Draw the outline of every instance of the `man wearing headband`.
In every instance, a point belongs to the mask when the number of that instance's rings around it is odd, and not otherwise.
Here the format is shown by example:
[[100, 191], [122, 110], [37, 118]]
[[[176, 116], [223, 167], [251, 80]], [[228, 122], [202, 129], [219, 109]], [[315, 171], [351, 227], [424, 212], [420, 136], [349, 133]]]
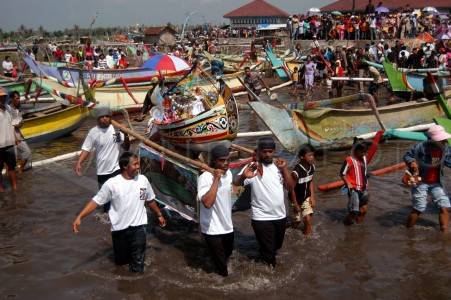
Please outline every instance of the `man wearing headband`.
[[[95, 113], [97, 120], [97, 126], [90, 130], [82, 146], [82, 150], [79, 158], [75, 166], [75, 171], [77, 175], [82, 176], [82, 164], [88, 157], [91, 152], [95, 149], [96, 157], [96, 164], [99, 190], [108, 179], [117, 175], [121, 174], [119, 163], [119, 158], [121, 147], [127, 151], [130, 146], [128, 135], [125, 135], [121, 132], [116, 132], [111, 123], [112, 111], [107, 107], [100, 107], [96, 109]], [[103, 207], [106, 213], [109, 208], [109, 203]]]
[[210, 253], [216, 266], [218, 273], [223, 276], [228, 276], [227, 261], [233, 250], [234, 239], [234, 235], [232, 219], [232, 201], [231, 197], [232, 187], [232, 175], [230, 170], [228, 170], [229, 160], [229, 149], [223, 145], [218, 145], [213, 148], [211, 152], [211, 162], [210, 166], [215, 169], [213, 174], [207, 171], [201, 174], [198, 179], [198, 199], [201, 203], [200, 208], [200, 227]]
[[441, 125], [434, 125], [427, 132], [428, 137], [427, 141], [414, 145], [404, 156], [404, 161], [414, 176], [419, 176], [420, 181], [415, 183], [411, 190], [413, 207], [407, 221], [407, 227], [410, 228], [416, 224], [420, 214], [426, 210], [428, 194], [431, 194], [433, 203], [440, 209], [439, 220], [441, 232], [447, 231], [449, 218], [448, 213], [450, 206], [450, 202], [442, 182], [443, 170], [444, 166], [451, 168], [451, 149], [447, 141], [451, 138], [451, 134], [447, 133]]
[[238, 186], [247, 185], [251, 185], [251, 200], [252, 224], [260, 249], [261, 258], [268, 264], [275, 267], [277, 250], [281, 248], [283, 243], [286, 225], [286, 211], [284, 197], [284, 185], [287, 190], [291, 190], [295, 184], [289, 172], [287, 162], [283, 159], [278, 158], [274, 159], [274, 155], [276, 147], [274, 140], [270, 137], [259, 138], [257, 145], [257, 161], [248, 165], [243, 169], [233, 183]]

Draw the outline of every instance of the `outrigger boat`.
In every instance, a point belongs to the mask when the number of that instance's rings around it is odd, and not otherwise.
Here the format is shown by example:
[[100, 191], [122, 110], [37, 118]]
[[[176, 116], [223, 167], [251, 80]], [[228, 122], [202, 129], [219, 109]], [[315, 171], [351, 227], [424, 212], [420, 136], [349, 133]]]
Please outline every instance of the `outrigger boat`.
[[[300, 145], [307, 143], [322, 149], [339, 149], [351, 146], [354, 137], [378, 131], [381, 127], [381, 122], [388, 128], [403, 128], [423, 124], [431, 123], [435, 117], [443, 116], [444, 112], [436, 100], [431, 101], [421, 102], [412, 101], [379, 107], [378, 112], [380, 120], [375, 117], [375, 112], [371, 109], [362, 108], [356, 109], [343, 109], [318, 107], [306, 110], [280, 108], [261, 101], [249, 102], [249, 105], [269, 128], [285, 149], [295, 154]], [[330, 103], [334, 99], [321, 101], [325, 104]], [[448, 99], [446, 104], [450, 104], [451, 99]], [[254, 94], [255, 99], [260, 99]], [[253, 94], [251, 90], [247, 91]]]
[[41, 108], [23, 112], [23, 124], [21, 127], [21, 132], [28, 143], [42, 142], [52, 140], [69, 134], [79, 128], [81, 124], [85, 121], [89, 114], [89, 109], [81, 105], [71, 105], [67, 107], [60, 104], [54, 104], [50, 105], [47, 105]]

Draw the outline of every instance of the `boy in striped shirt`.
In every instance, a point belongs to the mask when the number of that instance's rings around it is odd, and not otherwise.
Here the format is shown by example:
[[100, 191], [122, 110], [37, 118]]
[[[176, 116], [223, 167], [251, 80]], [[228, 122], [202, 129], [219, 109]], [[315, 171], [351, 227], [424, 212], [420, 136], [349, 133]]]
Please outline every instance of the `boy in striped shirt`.
[[315, 151], [313, 147], [305, 143], [300, 149], [298, 154], [299, 162], [294, 168], [291, 174], [293, 179], [296, 183], [293, 189], [290, 190], [289, 196], [294, 210], [295, 218], [294, 222], [296, 226], [301, 222], [301, 217], [302, 217], [304, 224], [303, 234], [308, 235], [312, 233], [312, 221], [313, 209], [315, 206], [313, 179], [313, 175], [315, 171], [314, 158], [315, 160], [314, 151]]
[[348, 204], [348, 208], [349, 212], [344, 221], [344, 225], [350, 225], [355, 222], [359, 224], [362, 223], [367, 212], [369, 196], [367, 190], [367, 168], [368, 164], [372, 159], [377, 150], [377, 146], [384, 132], [385, 131], [379, 131], [374, 138], [372, 143], [369, 149], [366, 142], [362, 141], [355, 143], [352, 149], [352, 154], [345, 159], [340, 172], [340, 177], [344, 182], [348, 190], [348, 195], [349, 199]]

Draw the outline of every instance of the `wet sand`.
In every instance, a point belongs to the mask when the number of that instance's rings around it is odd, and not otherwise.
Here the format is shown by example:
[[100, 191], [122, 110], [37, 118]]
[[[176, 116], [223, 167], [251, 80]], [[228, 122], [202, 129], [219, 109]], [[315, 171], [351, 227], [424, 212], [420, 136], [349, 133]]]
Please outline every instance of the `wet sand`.
[[[401, 172], [370, 178], [370, 197], [369, 210], [365, 224], [347, 227], [341, 223], [346, 213], [347, 198], [338, 191], [317, 194], [317, 205], [314, 216], [314, 235], [305, 238], [299, 229], [288, 229], [283, 247], [279, 252], [277, 269], [272, 270], [252, 260], [259, 253], [250, 222], [249, 212], [239, 212], [233, 215], [235, 230], [235, 249], [230, 262], [231, 275], [226, 279], [216, 275], [196, 225], [173, 215], [165, 229], [149, 226], [148, 244], [145, 274], [131, 275], [126, 267], [116, 267], [112, 260], [110, 226], [92, 214], [83, 220], [80, 234], [74, 235], [71, 230], [71, 224], [76, 214], [95, 193], [97, 184], [93, 162], [83, 177], [77, 177], [72, 170], [75, 160], [67, 160], [32, 170], [23, 174], [19, 181], [20, 191], [15, 194], [7, 193], [0, 195], [0, 294], [7, 299], [210, 299], [238, 298], [281, 299], [295, 298], [312, 299], [451, 299], [451, 233], [444, 235], [439, 232], [438, 210], [431, 206], [418, 223], [414, 230], [407, 230], [404, 226], [410, 207], [410, 191], [400, 185]], [[78, 150], [86, 132], [94, 123], [90, 121], [73, 135], [48, 144], [34, 145], [36, 160]], [[347, 151], [325, 153], [317, 158], [316, 184], [338, 179], [338, 172]], [[370, 168], [375, 169], [399, 162], [411, 142], [389, 141], [382, 145]], [[261, 122], [248, 111], [241, 114], [241, 129], [248, 132], [264, 128]], [[445, 183], [451, 187], [451, 171], [446, 169]], [[286, 153], [281, 152], [292, 164], [297, 160]], [[252, 145], [253, 141], [238, 141], [245, 145]]]

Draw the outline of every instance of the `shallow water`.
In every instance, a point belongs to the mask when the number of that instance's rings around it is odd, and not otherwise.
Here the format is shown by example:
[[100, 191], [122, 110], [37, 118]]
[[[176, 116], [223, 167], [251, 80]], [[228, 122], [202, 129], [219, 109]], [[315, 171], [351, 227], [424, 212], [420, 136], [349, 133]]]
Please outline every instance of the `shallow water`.
[[[235, 229], [235, 249], [230, 262], [231, 275], [225, 279], [213, 273], [214, 269], [196, 225], [173, 215], [165, 229], [149, 226], [148, 245], [145, 274], [132, 276], [125, 267], [116, 267], [113, 262], [109, 226], [99, 217], [92, 215], [83, 220], [80, 234], [74, 235], [71, 230], [71, 224], [76, 214], [95, 193], [97, 185], [93, 162], [83, 177], [77, 177], [72, 170], [75, 160], [67, 160], [31, 170], [23, 174], [19, 182], [20, 192], [0, 194], [0, 294], [7, 299], [96, 299], [100, 298], [121, 299], [217, 299], [232, 298], [286, 299], [294, 297], [308, 299], [352, 298], [361, 299], [451, 299], [451, 234], [442, 235], [439, 231], [437, 210], [431, 206], [413, 230], [406, 230], [404, 224], [410, 209], [409, 191], [400, 185], [401, 172], [370, 178], [370, 201], [368, 215], [363, 225], [346, 227], [341, 223], [346, 213], [346, 198], [338, 190], [325, 193], [318, 192], [314, 220], [314, 235], [305, 238], [299, 229], [288, 229], [283, 247], [279, 252], [277, 269], [273, 270], [252, 260], [259, 253], [250, 223], [249, 212], [237, 212], [233, 218]], [[36, 160], [78, 150], [87, 130], [94, 124], [90, 121], [71, 136], [46, 144], [33, 145]], [[338, 179], [337, 174], [347, 151], [325, 153], [317, 158], [316, 183], [324, 183]], [[388, 141], [382, 145], [370, 168], [376, 169], [399, 161], [411, 142]], [[249, 111], [241, 114], [241, 131], [253, 131], [265, 128]], [[447, 169], [445, 182], [451, 186], [450, 173]], [[279, 153], [294, 163], [295, 159], [286, 153]], [[254, 141], [238, 141], [244, 145], [252, 146]]]

